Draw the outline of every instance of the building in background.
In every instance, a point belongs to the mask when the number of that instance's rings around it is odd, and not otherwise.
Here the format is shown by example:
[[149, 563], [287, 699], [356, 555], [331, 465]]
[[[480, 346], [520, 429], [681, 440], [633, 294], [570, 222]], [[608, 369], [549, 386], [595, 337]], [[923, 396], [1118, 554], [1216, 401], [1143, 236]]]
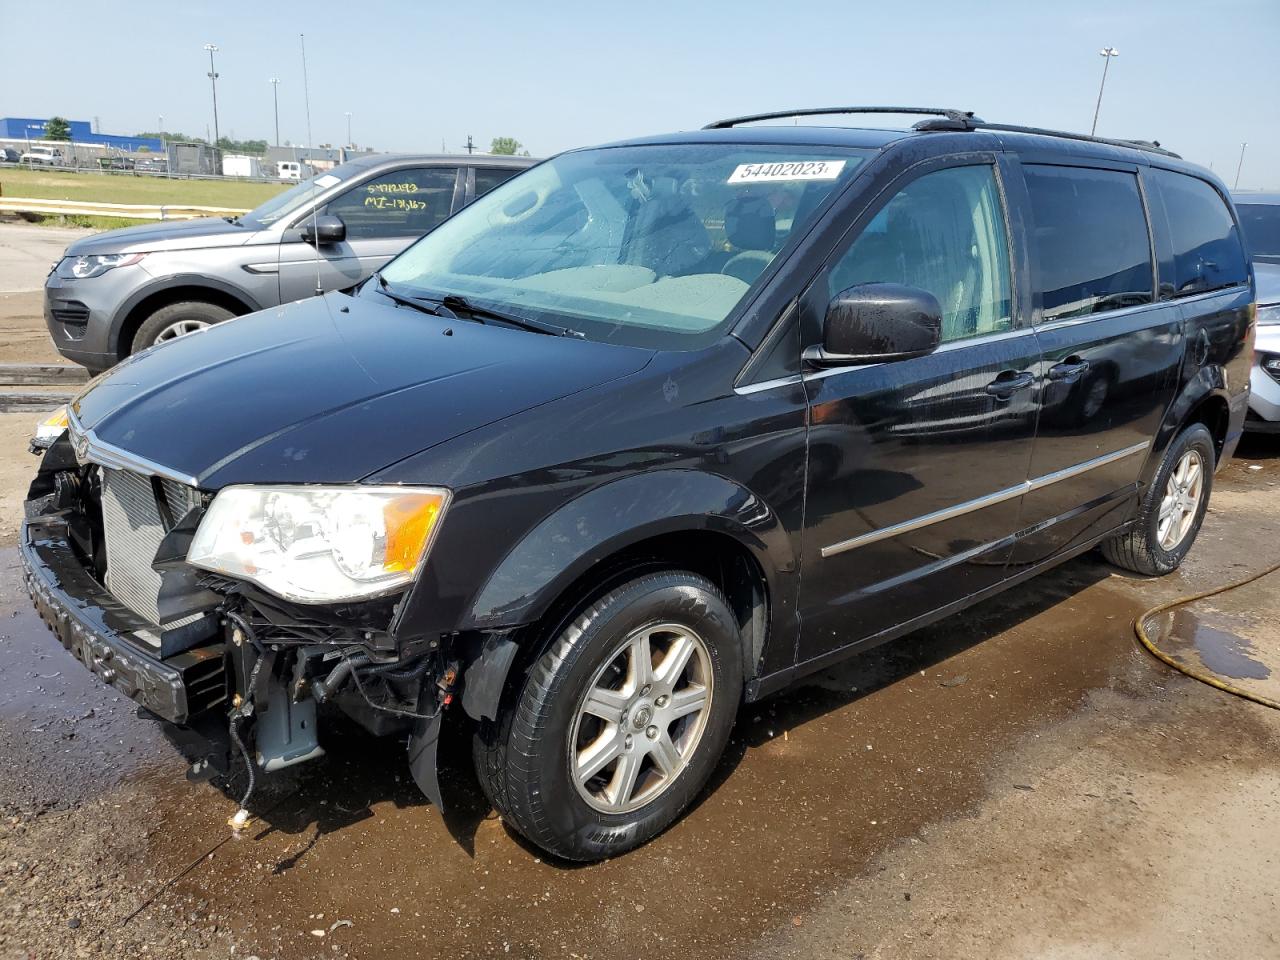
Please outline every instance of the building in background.
[[[99, 145], [112, 150], [135, 152], [144, 149], [155, 153], [164, 149], [161, 140], [153, 138], [111, 135], [93, 132], [89, 121], [69, 120], [71, 142], [88, 145]], [[41, 141], [45, 139], [48, 119], [4, 117], [0, 119], [0, 140]]]

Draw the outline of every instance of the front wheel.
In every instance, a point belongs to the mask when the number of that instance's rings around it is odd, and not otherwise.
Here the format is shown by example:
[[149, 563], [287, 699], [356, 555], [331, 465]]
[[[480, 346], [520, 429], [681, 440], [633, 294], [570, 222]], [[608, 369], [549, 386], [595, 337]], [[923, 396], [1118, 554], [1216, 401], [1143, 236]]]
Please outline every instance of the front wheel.
[[477, 734], [475, 756], [480, 782], [497, 811], [530, 841], [565, 860], [596, 861], [637, 847], [670, 825], [707, 782], [727, 741], [743, 688], [739, 629], [724, 597], [707, 579], [688, 572], [672, 571], [639, 577], [605, 594], [572, 620], [535, 663], [522, 689], [494, 724], [485, 724]]
[[1182, 431], [1169, 446], [1151, 485], [1144, 495], [1138, 517], [1129, 531], [1103, 543], [1102, 551], [1109, 561], [1125, 569], [1151, 576], [1168, 574], [1180, 565], [1193, 544], [1206, 512], [1212, 485], [1216, 454], [1212, 436], [1203, 424], [1193, 424]]
[[137, 353], [157, 343], [164, 342], [194, 333], [233, 317], [233, 313], [225, 308], [203, 301], [182, 301], [165, 306], [155, 311], [141, 324], [132, 341], [131, 352]]

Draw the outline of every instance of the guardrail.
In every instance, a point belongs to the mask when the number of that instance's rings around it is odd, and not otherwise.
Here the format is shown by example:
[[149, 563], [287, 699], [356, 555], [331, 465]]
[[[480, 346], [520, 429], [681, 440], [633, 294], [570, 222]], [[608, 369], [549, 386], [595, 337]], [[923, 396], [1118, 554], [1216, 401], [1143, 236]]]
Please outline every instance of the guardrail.
[[155, 205], [100, 203], [78, 200], [60, 200], [18, 197], [0, 197], [0, 213], [25, 213], [63, 215], [101, 216], [145, 220], [183, 220], [211, 216], [234, 216], [248, 213], [246, 209], [170, 204]]

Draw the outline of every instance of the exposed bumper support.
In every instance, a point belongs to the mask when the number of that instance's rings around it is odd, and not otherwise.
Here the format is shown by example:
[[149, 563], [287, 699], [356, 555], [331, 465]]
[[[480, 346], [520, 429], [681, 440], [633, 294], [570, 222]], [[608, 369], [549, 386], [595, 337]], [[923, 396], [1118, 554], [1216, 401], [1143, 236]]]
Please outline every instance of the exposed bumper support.
[[[220, 645], [190, 651], [163, 662], [151, 653], [142, 637], [156, 629], [120, 604], [86, 572], [72, 551], [65, 534], [65, 525], [58, 519], [26, 520], [19, 536], [26, 586], [37, 611], [66, 649], [105, 682], [160, 717], [181, 725], [187, 722], [195, 711], [212, 705], [206, 696], [193, 705], [188, 692], [193, 679], [205, 680], [222, 672]], [[220, 691], [212, 691], [219, 700]]]

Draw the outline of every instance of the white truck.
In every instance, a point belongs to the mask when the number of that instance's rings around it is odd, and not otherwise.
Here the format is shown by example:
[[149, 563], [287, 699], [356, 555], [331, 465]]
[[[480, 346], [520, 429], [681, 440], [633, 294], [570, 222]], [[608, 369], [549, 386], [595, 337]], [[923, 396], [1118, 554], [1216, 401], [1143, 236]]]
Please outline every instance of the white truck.
[[26, 152], [22, 153], [19, 159], [19, 163], [34, 165], [61, 166], [65, 164], [64, 155], [59, 148], [41, 145], [32, 145]]

